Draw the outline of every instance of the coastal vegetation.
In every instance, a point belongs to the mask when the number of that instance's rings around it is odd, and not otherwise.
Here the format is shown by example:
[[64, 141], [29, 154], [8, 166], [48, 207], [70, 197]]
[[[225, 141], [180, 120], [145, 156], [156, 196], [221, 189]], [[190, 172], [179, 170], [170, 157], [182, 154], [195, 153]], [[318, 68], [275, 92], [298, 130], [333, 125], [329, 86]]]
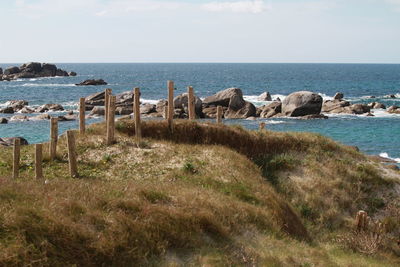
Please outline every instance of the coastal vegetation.
[[[45, 180], [34, 180], [33, 146], [22, 146], [21, 179], [10, 180], [12, 165], [12, 148], [0, 147], [0, 265], [18, 266], [28, 264], [42, 266], [67, 265], [90, 266], [104, 265], [209, 266], [241, 265], [248, 266], [392, 266], [400, 264], [400, 210], [399, 206], [400, 173], [361, 153], [355, 148], [342, 145], [320, 135], [308, 133], [284, 133], [268, 131], [248, 131], [239, 126], [228, 126], [177, 120], [172, 134], [166, 121], [145, 121], [142, 125], [143, 140], [139, 149], [134, 139], [135, 124], [128, 118], [116, 122], [117, 142], [110, 146], [105, 145], [105, 124], [90, 125], [85, 136], [76, 134], [79, 178], [69, 178], [65, 135], [60, 138], [57, 159], [51, 162], [46, 156], [43, 163]], [[370, 229], [360, 231], [355, 228], [355, 216], [359, 210], [364, 210], [371, 218], [371, 224], [382, 223], [384, 231], [377, 233]]]

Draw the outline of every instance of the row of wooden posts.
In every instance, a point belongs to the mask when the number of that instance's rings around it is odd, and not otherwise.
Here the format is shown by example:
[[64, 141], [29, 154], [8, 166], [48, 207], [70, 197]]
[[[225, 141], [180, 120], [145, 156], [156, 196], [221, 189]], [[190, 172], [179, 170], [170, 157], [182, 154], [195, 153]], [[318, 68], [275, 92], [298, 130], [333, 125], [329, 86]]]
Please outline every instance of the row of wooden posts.
[[[112, 89], [105, 89], [105, 110], [106, 132], [106, 144], [111, 146], [115, 141], [115, 120], [116, 96], [112, 96]], [[78, 177], [77, 159], [75, 139], [74, 131], [71, 130], [67, 132], [68, 159], [69, 163], [69, 170], [71, 177]], [[137, 146], [140, 147], [142, 137], [141, 132], [140, 99], [140, 88], [134, 88], [134, 101], [133, 105], [135, 126], [135, 134]], [[173, 133], [174, 101], [174, 85], [173, 81], [168, 81], [168, 103], [164, 111], [165, 118], [168, 122], [169, 129]], [[51, 118], [50, 123], [50, 139], [49, 150], [50, 162], [56, 158], [58, 138], [58, 118]], [[35, 177], [42, 180], [43, 174], [42, 163], [43, 159], [43, 144], [35, 144]], [[13, 178], [19, 178], [20, 158], [20, 138], [14, 138], [13, 169]], [[80, 135], [85, 135], [86, 128], [85, 115], [86, 108], [85, 103], [85, 98], [80, 98], [79, 105], [79, 131]], [[188, 112], [190, 120], [195, 120], [196, 116], [195, 111], [195, 100], [193, 87], [188, 86]], [[223, 109], [221, 105], [217, 107], [216, 122], [222, 124]], [[265, 129], [265, 124], [263, 121], [260, 125], [260, 130]]]

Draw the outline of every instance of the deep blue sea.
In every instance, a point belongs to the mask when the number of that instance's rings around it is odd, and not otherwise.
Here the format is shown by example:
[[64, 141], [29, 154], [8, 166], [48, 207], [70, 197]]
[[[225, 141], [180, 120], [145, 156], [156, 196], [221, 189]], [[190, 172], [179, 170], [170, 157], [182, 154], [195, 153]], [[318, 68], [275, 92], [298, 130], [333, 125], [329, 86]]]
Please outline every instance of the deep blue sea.
[[[400, 105], [400, 65], [386, 64], [225, 64], [198, 64], [192, 63], [172, 64], [145, 63], [147, 64], [57, 64], [61, 69], [78, 72], [78, 76], [74, 77], [27, 79], [9, 82], [0, 82], [0, 107], [7, 101], [16, 99], [27, 100], [30, 106], [34, 106], [49, 103], [59, 103], [70, 109], [77, 109], [77, 99], [111, 87], [116, 94], [137, 87], [141, 88], [143, 101], [154, 102], [167, 97], [166, 80], [173, 80], [177, 88], [176, 94], [184, 93], [189, 85], [194, 87], [197, 96], [204, 97], [230, 87], [238, 87], [242, 89], [246, 99], [257, 105], [265, 104], [257, 101], [255, 97], [268, 90], [274, 97], [282, 98], [295, 91], [308, 90], [320, 93], [325, 99], [329, 99], [337, 92], [343, 92], [346, 99], [356, 103], [379, 101], [389, 106], [395, 104]], [[335, 115], [326, 120], [302, 120], [285, 118], [265, 119], [268, 128], [277, 131], [307, 131], [323, 134], [345, 144], [358, 146], [364, 152], [370, 154], [383, 154], [400, 162], [400, 115], [390, 115], [380, 110], [374, 110], [375, 117], [348, 115]], [[22, 136], [32, 143], [43, 142], [49, 139], [48, 121], [11, 122], [0, 126], [0, 137]], [[78, 87], [73, 85], [89, 78], [104, 79], [110, 84], [106, 86], [98, 86]], [[226, 122], [240, 124], [251, 129], [257, 128], [260, 121], [235, 120]], [[77, 122], [62, 122], [59, 127], [61, 131], [71, 128], [77, 128]], [[396, 99], [384, 98], [389, 94], [396, 94]], [[4, 68], [15, 64], [0, 63], [0, 67]], [[367, 96], [377, 96], [368, 100]]]

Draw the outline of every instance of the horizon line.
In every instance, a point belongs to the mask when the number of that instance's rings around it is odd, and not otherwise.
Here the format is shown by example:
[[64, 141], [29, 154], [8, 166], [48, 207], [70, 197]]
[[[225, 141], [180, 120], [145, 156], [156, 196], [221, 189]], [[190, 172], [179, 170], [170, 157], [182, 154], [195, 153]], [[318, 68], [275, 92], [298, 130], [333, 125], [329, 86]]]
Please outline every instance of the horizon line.
[[[220, 61], [212, 62], [195, 62], [197, 61], [189, 62], [156, 62], [158, 61], [150, 62], [65, 62], [45, 61], [41, 62], [43, 63], [67, 64], [371, 64], [380, 65], [378, 64], [387, 65], [399, 65], [400, 62], [226, 62]], [[26, 61], [24, 62], [0, 62], [0, 64], [23, 64], [29, 62], [39, 62], [41, 61]]]

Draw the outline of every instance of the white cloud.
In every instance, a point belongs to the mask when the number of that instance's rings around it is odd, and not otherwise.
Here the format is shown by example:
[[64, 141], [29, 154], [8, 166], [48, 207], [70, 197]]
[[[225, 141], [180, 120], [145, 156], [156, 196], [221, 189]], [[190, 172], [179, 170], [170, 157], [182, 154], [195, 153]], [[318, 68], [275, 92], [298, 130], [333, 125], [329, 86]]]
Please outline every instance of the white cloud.
[[256, 0], [252, 1], [245, 1], [223, 2], [212, 2], [201, 5], [203, 9], [208, 11], [215, 12], [224, 12], [229, 11], [227, 12], [242, 13], [253, 13], [255, 14], [263, 12], [270, 8], [261, 0]]

